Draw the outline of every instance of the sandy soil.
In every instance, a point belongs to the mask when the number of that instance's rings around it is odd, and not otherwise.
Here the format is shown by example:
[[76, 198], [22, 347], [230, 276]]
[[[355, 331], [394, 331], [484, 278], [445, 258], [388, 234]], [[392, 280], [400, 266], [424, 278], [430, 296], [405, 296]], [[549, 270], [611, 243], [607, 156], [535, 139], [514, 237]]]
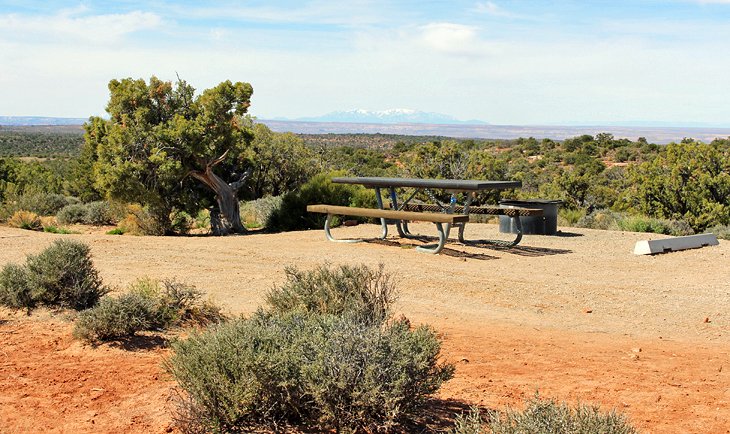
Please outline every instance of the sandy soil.
[[[526, 236], [519, 248], [475, 247], [449, 244], [442, 255], [421, 254], [412, 248], [418, 241], [350, 244], [328, 243], [321, 231], [250, 235], [219, 238], [197, 236], [157, 238], [104, 235], [98, 232], [78, 235], [53, 235], [0, 227], [0, 264], [23, 261], [26, 254], [37, 253], [59, 237], [79, 239], [91, 244], [95, 262], [107, 283], [120, 288], [139, 277], [178, 278], [203, 289], [232, 313], [249, 313], [261, 304], [266, 291], [283, 280], [286, 264], [308, 269], [322, 263], [375, 265], [382, 263], [396, 276], [401, 294], [397, 308], [414, 323], [431, 323], [444, 339], [444, 357], [457, 364], [456, 377], [444, 387], [439, 397], [492, 408], [518, 407], [538, 389], [541, 396], [572, 402], [593, 403], [623, 412], [644, 432], [676, 432], [729, 433], [730, 425], [730, 243], [722, 240], [720, 246], [653, 256], [632, 255], [635, 241], [649, 237], [645, 234], [570, 229], [557, 236]], [[172, 427], [168, 397], [173, 386], [160, 366], [168, 350], [150, 340], [93, 348], [72, 340], [72, 325], [63, 315], [41, 312], [29, 317], [0, 310], [0, 433], [31, 432], [166, 432]], [[374, 225], [335, 229], [337, 237], [377, 236]], [[500, 237], [495, 225], [471, 225], [468, 233], [477, 237]], [[433, 233], [431, 225], [413, 225], [421, 233]]]

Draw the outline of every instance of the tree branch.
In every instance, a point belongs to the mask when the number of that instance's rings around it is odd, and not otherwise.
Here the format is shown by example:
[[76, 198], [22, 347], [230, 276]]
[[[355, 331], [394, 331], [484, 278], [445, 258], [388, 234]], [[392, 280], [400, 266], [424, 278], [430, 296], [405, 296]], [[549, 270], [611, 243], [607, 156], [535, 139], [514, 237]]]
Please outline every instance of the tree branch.
[[251, 175], [252, 171], [252, 167], [249, 167], [241, 176], [238, 181], [233, 182], [228, 184], [233, 190], [237, 192], [244, 184], [247, 178]]
[[209, 162], [206, 166], [207, 168], [211, 168], [221, 163], [226, 157], [228, 153], [231, 148], [228, 148], [221, 156], [211, 162]]

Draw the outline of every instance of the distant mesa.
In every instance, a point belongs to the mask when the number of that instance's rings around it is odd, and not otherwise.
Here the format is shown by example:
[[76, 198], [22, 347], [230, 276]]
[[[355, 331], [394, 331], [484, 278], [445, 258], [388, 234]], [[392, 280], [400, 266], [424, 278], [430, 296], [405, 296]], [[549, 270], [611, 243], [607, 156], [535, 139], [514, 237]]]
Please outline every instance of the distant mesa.
[[473, 125], [486, 125], [489, 123], [478, 120], [469, 120], [465, 121], [459, 120], [449, 115], [431, 112], [425, 112], [417, 110], [400, 108], [377, 111], [358, 109], [346, 111], [336, 111], [317, 117], [309, 117], [294, 119], [294, 121], [306, 122], [349, 123], [395, 124], [408, 123], [412, 124]]

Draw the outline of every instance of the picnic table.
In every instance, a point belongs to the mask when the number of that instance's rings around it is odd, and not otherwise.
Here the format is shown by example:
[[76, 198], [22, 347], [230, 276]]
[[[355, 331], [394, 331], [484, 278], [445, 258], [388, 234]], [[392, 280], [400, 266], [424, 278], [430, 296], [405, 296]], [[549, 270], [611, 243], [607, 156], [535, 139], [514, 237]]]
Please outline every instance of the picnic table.
[[[385, 239], [388, 234], [388, 224], [394, 224], [400, 236], [404, 238], [415, 238], [408, 228], [408, 221], [427, 221], [436, 224], [439, 236], [437, 245], [418, 246], [417, 250], [429, 253], [437, 253], [442, 250], [452, 228], [458, 227], [458, 239], [463, 244], [484, 243], [493, 243], [514, 246], [520, 242], [522, 235], [520, 216], [541, 215], [543, 210], [515, 207], [487, 206], [470, 206], [477, 192], [488, 190], [501, 190], [521, 187], [521, 183], [517, 181], [399, 178], [379, 177], [338, 177], [331, 179], [333, 183], [361, 185], [374, 189], [378, 208], [360, 208], [318, 204], [308, 206], [307, 211], [327, 214], [325, 225], [325, 235], [330, 241], [349, 242], [364, 241], [359, 239], [335, 239], [330, 232], [331, 216], [340, 215], [380, 218], [382, 230], [381, 239]], [[471, 214], [507, 215], [513, 219], [518, 230], [515, 240], [508, 242], [496, 240], [465, 240], [464, 231]], [[411, 203], [418, 192], [424, 192], [432, 203]], [[449, 203], [443, 203], [437, 199], [434, 189], [450, 193]], [[399, 190], [410, 190], [403, 200], [399, 196]], [[383, 199], [383, 190], [387, 190], [388, 204]], [[464, 194], [463, 202], [459, 203], [459, 194]]]

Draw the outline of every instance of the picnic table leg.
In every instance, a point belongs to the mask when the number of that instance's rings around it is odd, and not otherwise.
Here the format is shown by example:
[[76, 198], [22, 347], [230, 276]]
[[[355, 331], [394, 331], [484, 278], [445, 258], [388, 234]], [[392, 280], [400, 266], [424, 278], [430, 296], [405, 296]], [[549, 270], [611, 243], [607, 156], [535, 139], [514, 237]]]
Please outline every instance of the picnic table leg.
[[[365, 241], [362, 239], [337, 239], [333, 237], [330, 231], [331, 225], [332, 214], [327, 214], [325, 222], [324, 229], [326, 237], [329, 241], [336, 242], [353, 243]], [[384, 225], [382, 234], [380, 239], [385, 239], [387, 236], [387, 225]]]
[[435, 223], [439, 234], [439, 240], [438, 244], [434, 245], [428, 245], [420, 246], [416, 247], [416, 250], [426, 253], [432, 254], [436, 254], [440, 252], [443, 248], [445, 244], [447, 237], [444, 229], [442, 223]]
[[513, 241], [491, 240], [466, 240], [463, 235], [465, 223], [461, 223], [459, 234], [459, 241], [463, 244], [490, 244], [503, 246], [510, 247], [516, 246], [522, 240], [523, 230], [520, 217], [518, 216], [512, 216], [511, 218], [517, 231], [517, 235]]
[[[379, 187], [376, 187], [375, 190], [377, 204], [379, 209], [384, 209], [382, 197]], [[387, 225], [387, 221], [385, 218], [381, 218], [382, 235], [381, 239], [385, 239], [387, 237], [388, 229]]]

